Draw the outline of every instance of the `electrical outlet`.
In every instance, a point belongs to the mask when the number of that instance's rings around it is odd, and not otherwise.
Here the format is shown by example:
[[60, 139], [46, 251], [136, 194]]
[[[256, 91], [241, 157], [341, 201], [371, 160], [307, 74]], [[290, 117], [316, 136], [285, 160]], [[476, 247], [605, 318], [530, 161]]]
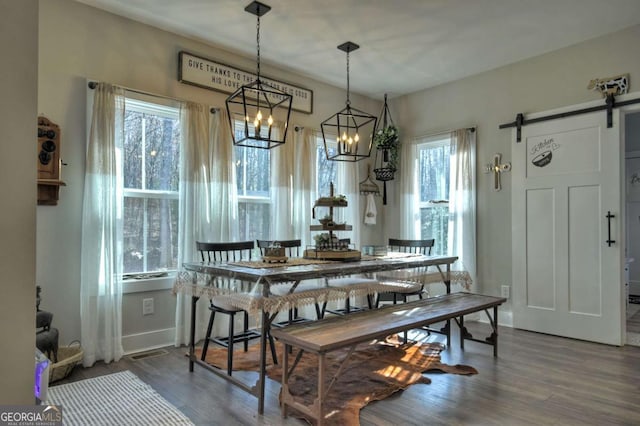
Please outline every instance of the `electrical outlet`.
[[142, 302], [142, 314], [145, 315], [152, 315], [154, 312], [154, 299], [152, 298], [144, 298]]
[[502, 285], [501, 288], [501, 297], [507, 298], [507, 300], [510, 296], [510, 286], [506, 285]]

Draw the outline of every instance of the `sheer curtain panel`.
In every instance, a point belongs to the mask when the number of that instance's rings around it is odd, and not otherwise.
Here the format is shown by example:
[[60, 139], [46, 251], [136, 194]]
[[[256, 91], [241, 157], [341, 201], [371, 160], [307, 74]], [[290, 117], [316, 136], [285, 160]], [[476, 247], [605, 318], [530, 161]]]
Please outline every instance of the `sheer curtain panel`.
[[[294, 234], [293, 215], [293, 178], [295, 165], [295, 145], [293, 141], [295, 137], [295, 132], [287, 132], [287, 139], [284, 144], [270, 151], [271, 161], [271, 171], [272, 175], [271, 180], [271, 239], [277, 240], [295, 239], [300, 238]], [[276, 138], [284, 131], [284, 123], [278, 121], [275, 126]]]
[[124, 89], [99, 82], [95, 88], [90, 133], [87, 150], [82, 219], [81, 254], [81, 338], [84, 351], [83, 366], [90, 367], [99, 359], [106, 363], [119, 360], [123, 354], [122, 339], [122, 261], [123, 237], [122, 208], [123, 200], [122, 159], [124, 111]]
[[295, 149], [294, 160], [293, 189], [293, 226], [295, 238], [300, 238], [303, 248], [313, 244], [310, 229], [312, 208], [315, 201], [315, 187], [317, 156], [315, 131], [302, 128], [293, 132]]
[[[218, 128], [220, 112], [212, 114], [207, 107], [201, 104], [186, 102], [181, 105], [180, 113], [181, 133], [182, 137], [181, 144], [179, 202], [178, 265], [188, 262], [200, 260], [196, 247], [196, 241], [213, 241], [215, 232], [214, 219], [215, 204], [213, 194], [212, 172], [214, 160], [213, 145], [210, 140], [210, 128], [214, 131]], [[177, 294], [175, 325], [176, 325], [175, 346], [189, 343], [191, 296], [183, 294]], [[208, 301], [203, 299], [199, 302], [197, 324], [205, 324], [208, 319]], [[196, 341], [203, 337], [202, 327], [196, 327]]]
[[352, 231], [340, 236], [344, 238], [350, 238], [356, 249], [360, 249], [360, 228], [361, 224], [360, 205], [359, 183], [358, 162], [339, 161], [337, 168], [337, 184], [335, 189], [336, 193], [335, 195], [342, 194], [346, 196], [348, 203], [348, 208], [338, 208], [334, 209], [334, 214], [338, 222], [344, 222], [352, 226]]
[[475, 175], [476, 153], [476, 134], [475, 129], [461, 129], [451, 132], [451, 155], [448, 238], [448, 254], [458, 256], [459, 260], [453, 265], [454, 269], [465, 270], [470, 274], [473, 283], [475, 283], [476, 273], [476, 188]]
[[399, 175], [400, 201], [400, 235], [405, 239], [420, 239], [420, 218], [418, 192], [415, 186], [419, 187], [418, 172], [418, 163], [419, 155], [416, 143], [405, 142], [400, 145], [400, 177]]

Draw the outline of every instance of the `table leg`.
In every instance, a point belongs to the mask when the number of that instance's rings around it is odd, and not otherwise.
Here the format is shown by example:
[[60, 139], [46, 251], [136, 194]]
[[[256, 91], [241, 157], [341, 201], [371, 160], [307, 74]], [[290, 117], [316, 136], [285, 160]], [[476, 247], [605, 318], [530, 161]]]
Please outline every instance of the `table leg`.
[[289, 353], [291, 349], [291, 345], [285, 345], [283, 359], [283, 364], [282, 368], [283, 372], [282, 377], [282, 393], [281, 410], [281, 414], [283, 418], [287, 418], [288, 414], [287, 403], [285, 395], [288, 395], [289, 389], [288, 381], [289, 379], [288, 364], [289, 357]]
[[324, 409], [325, 387], [325, 383], [326, 357], [326, 353], [318, 354], [318, 388], [317, 413], [318, 417], [317, 425], [322, 426], [324, 423]]
[[195, 338], [196, 316], [196, 311], [197, 303], [200, 298], [196, 296], [192, 296], [191, 307], [190, 329], [189, 350], [189, 371], [192, 372], [194, 371], [194, 363], [193, 359], [195, 355]]
[[494, 357], [498, 357], [498, 334], [497, 330], [498, 324], [498, 306], [494, 306], [494, 320], [493, 341], [493, 351]]
[[264, 309], [262, 312], [262, 323], [260, 341], [260, 365], [259, 369], [258, 392], [258, 414], [264, 414], [265, 381], [266, 373], [266, 354], [267, 336], [270, 331], [270, 316]]
[[[444, 283], [446, 287], [446, 294], [450, 294], [451, 292], [451, 264], [447, 264], [446, 267], [446, 278], [444, 281]], [[447, 346], [450, 347], [451, 345], [451, 321], [452, 320], [448, 319], [446, 325]]]

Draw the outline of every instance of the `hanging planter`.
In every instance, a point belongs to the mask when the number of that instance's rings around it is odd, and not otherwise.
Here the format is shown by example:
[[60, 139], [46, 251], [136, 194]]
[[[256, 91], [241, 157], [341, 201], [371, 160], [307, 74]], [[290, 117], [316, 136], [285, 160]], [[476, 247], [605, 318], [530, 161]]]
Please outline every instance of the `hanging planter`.
[[374, 172], [376, 180], [384, 182], [383, 189], [383, 205], [387, 204], [386, 182], [394, 179], [395, 173], [397, 171], [399, 159], [399, 135], [397, 127], [394, 124], [389, 111], [387, 101], [387, 96], [385, 93], [384, 101], [384, 105], [379, 122], [380, 126], [375, 132], [373, 141], [376, 148], [376, 158]]

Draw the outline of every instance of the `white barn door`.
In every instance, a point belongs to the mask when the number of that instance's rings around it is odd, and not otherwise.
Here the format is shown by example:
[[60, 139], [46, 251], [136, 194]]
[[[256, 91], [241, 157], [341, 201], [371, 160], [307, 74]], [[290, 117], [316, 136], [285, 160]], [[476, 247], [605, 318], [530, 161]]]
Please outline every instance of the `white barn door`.
[[[615, 345], [622, 345], [622, 318], [621, 197], [619, 112], [614, 110], [614, 127], [607, 128], [605, 110], [523, 126], [521, 143], [512, 143], [512, 191], [513, 323], [516, 328]], [[608, 212], [615, 217], [607, 218]]]

